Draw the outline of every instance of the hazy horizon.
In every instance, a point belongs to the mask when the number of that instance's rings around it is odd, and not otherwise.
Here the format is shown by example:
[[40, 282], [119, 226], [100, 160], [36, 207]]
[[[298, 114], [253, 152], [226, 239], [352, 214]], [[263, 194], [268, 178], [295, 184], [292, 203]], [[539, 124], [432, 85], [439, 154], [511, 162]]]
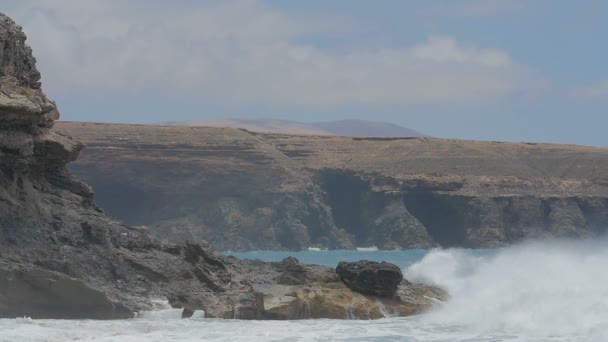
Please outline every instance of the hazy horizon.
[[73, 2], [62, 0], [6, 0], [2, 10], [24, 27], [42, 73], [44, 91], [57, 101], [63, 120], [135, 123], [240, 118], [268, 118], [309, 122], [354, 119], [388, 122], [439, 137], [468, 139], [565, 143], [608, 146], [603, 127], [608, 125], [608, 49], [601, 43], [608, 32], [608, 26], [601, 14], [608, 12], [608, 3], [598, 0], [576, 2], [540, 0], [533, 2], [518, 0], [408, 1], [387, 0], [382, 7], [372, 2], [355, 0], [287, 2], [273, 0], [199, 1], [101, 1]]

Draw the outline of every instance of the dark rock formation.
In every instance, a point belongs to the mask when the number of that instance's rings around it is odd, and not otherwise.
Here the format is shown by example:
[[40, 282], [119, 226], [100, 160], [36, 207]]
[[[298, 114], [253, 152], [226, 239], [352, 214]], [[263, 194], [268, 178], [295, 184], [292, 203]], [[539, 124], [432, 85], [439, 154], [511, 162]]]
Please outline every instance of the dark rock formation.
[[566, 145], [484, 142], [421, 138], [364, 138], [262, 134], [227, 128], [97, 124], [89, 123], [57, 123], [59, 127], [87, 143], [82, 157], [71, 168], [97, 190], [97, 202], [107, 212], [131, 224], [145, 227], [160, 237], [176, 243], [192, 239], [206, 239], [212, 247], [222, 250], [288, 249], [297, 250], [312, 246], [340, 249], [375, 245], [382, 249], [409, 248], [427, 248], [432, 246], [481, 248], [503, 246], [529, 238], [590, 236], [604, 234], [608, 224], [608, 149]]
[[376, 262], [364, 260], [356, 262], [340, 262], [336, 269], [336, 272], [344, 284], [352, 290], [358, 292], [370, 295], [385, 297], [391, 297], [395, 295], [399, 285], [403, 279], [403, 275], [400, 268], [393, 264], [385, 262]]
[[17, 80], [17, 84], [25, 88], [36, 89], [40, 89], [41, 85], [40, 80], [41, 76], [35, 65], [36, 61], [33, 55], [30, 47], [25, 44], [26, 38], [20, 26], [16, 25], [12, 19], [2, 14], [0, 17], [0, 77], [13, 77]]
[[[321, 290], [334, 294], [342, 284], [334, 277], [327, 277], [333, 270], [318, 266], [240, 261], [214, 254], [204, 244], [192, 242], [180, 245], [163, 242], [151, 236], [145, 229], [130, 227], [105, 215], [94, 203], [94, 193], [89, 186], [72, 177], [66, 165], [76, 159], [83, 145], [51, 129], [59, 114], [54, 102], [50, 101], [41, 90], [31, 51], [24, 43], [25, 37], [18, 26], [0, 12], [0, 172], [0, 319], [27, 316], [35, 318], [81, 318], [104, 319], [133, 317], [137, 311], [153, 309], [155, 300], [166, 300], [174, 307], [184, 309], [184, 318], [199, 310], [204, 310], [207, 317], [255, 319], [285, 319], [309, 317], [343, 318], [350, 303], [343, 300], [333, 302], [330, 311], [322, 302], [311, 315], [279, 313], [267, 301], [287, 302], [286, 297], [262, 291], [257, 288], [279, 286], [281, 276], [292, 284], [288, 293], [302, 293], [302, 300], [313, 297], [307, 290], [313, 288], [318, 302], [326, 299]], [[394, 300], [387, 305], [402, 315], [416, 312], [433, 304], [423, 295], [441, 299], [444, 293], [431, 287], [416, 285], [407, 290], [420, 293], [406, 300]], [[360, 298], [368, 306], [375, 305], [375, 297]]]
[[127, 318], [132, 317], [132, 311], [120, 304], [112, 301], [104, 292], [90, 286], [82, 281], [70, 277], [65, 274], [37, 268], [15, 268], [9, 267], [0, 269], [0, 317], [26, 317], [41, 318], [52, 317], [61, 319], [90, 318], [97, 319], [120, 318]]

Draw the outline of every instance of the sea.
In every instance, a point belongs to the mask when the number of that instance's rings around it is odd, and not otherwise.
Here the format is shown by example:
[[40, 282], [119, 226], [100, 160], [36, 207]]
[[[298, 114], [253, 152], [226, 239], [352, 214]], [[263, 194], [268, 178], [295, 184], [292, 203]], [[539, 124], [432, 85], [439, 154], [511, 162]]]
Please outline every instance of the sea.
[[84, 320], [37, 320], [26, 318], [0, 320], [0, 342], [40, 341], [151, 342], [202, 341], [420, 341], [608, 341], [608, 239], [570, 241], [562, 240], [531, 241], [507, 248], [488, 250], [446, 249], [396, 251], [378, 251], [372, 248], [350, 251], [331, 251], [315, 250], [299, 252], [280, 252], [260, 251], [245, 253], [228, 253], [236, 257], [276, 261], [288, 256], [295, 256], [302, 262], [336, 266], [339, 261], [365, 259], [392, 262], [402, 267], [405, 277], [411, 281], [428, 283], [443, 287], [450, 293], [450, 299], [421, 315], [403, 318], [392, 317], [376, 320], [247, 321], [210, 319], [199, 313], [190, 319], [180, 319], [181, 311], [161, 307], [156, 311], [144, 313], [137, 319], [106, 321]]

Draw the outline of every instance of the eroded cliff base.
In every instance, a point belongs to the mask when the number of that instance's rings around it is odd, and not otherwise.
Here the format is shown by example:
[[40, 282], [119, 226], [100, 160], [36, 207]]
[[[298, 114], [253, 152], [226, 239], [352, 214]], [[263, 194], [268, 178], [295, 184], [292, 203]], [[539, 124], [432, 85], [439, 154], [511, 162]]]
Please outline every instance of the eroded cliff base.
[[131, 224], [144, 227], [161, 238], [176, 242], [203, 238], [218, 250], [300, 250], [312, 247], [339, 249], [373, 246], [383, 249], [443, 247], [489, 248], [511, 244], [529, 238], [593, 236], [603, 234], [608, 226], [608, 149], [569, 145], [487, 142], [423, 138], [371, 138], [285, 135], [256, 133], [230, 128], [164, 126], [63, 122], [57, 126], [84, 141], [87, 146], [79, 160], [70, 167], [97, 190], [97, 202], [106, 212]]

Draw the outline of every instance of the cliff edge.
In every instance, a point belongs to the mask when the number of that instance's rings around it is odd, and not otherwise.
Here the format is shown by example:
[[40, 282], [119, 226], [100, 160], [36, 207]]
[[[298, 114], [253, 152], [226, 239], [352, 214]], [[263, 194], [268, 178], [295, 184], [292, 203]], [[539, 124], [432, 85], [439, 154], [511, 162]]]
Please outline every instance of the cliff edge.
[[[432, 298], [442, 298], [445, 294], [431, 287], [403, 282], [399, 285], [395, 297], [379, 299], [351, 291], [339, 280], [334, 270], [326, 267], [294, 264], [240, 261], [215, 254], [202, 244], [193, 242], [177, 245], [159, 241], [144, 230], [130, 227], [105, 215], [94, 203], [94, 194], [90, 187], [72, 176], [66, 165], [76, 159], [84, 145], [51, 129], [59, 116], [58, 108], [41, 90], [40, 78], [31, 49], [25, 43], [26, 36], [11, 19], [0, 13], [0, 318], [28, 317], [37, 318], [82, 318], [105, 319], [134, 317], [138, 311], [157, 309], [159, 301], [177, 308], [184, 308], [184, 317], [196, 310], [204, 310], [207, 317], [255, 319], [344, 318], [354, 300], [357, 318], [379, 318], [382, 304], [399, 315], [413, 314], [432, 305]], [[306, 302], [309, 310], [301, 310]]]
[[202, 238], [219, 250], [301, 250], [312, 246], [337, 249], [376, 246], [382, 249], [444, 247], [490, 248], [512, 244], [528, 238], [584, 237], [604, 234], [608, 226], [608, 148], [552, 144], [489, 142], [427, 138], [337, 137], [258, 133], [233, 128], [191, 127], [63, 122], [57, 126], [87, 143], [81, 157], [71, 168], [97, 190], [97, 203], [109, 213], [131, 224], [145, 227], [160, 237], [175, 242]]

